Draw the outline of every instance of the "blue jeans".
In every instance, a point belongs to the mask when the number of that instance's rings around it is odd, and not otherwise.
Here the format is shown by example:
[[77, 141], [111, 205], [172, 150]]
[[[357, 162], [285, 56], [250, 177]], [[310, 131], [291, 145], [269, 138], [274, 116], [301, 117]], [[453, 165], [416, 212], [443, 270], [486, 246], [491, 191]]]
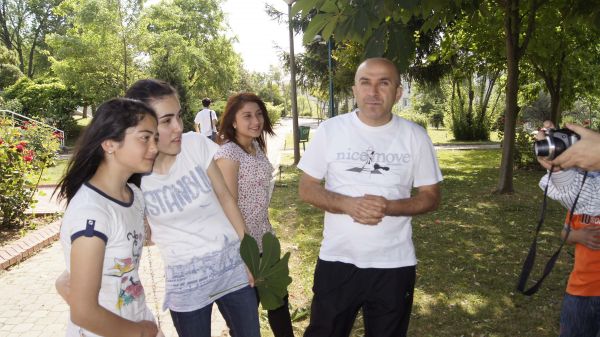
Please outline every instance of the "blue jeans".
[[562, 306], [560, 320], [560, 337], [600, 337], [600, 296], [591, 297], [581, 296], [576, 296], [565, 294]]
[[[215, 301], [229, 328], [231, 337], [260, 337], [260, 329], [255, 291], [252, 287], [247, 286], [222, 297]], [[173, 322], [179, 337], [211, 337], [211, 323], [212, 303], [202, 308], [189, 312], [180, 312], [170, 311]]]

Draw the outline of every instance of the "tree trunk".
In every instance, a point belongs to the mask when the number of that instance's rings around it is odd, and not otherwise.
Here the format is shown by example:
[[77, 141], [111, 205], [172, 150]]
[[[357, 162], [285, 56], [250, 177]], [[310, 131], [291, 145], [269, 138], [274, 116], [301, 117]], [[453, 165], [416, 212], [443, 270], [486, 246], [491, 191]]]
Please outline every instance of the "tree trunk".
[[518, 0], [507, 0], [505, 9], [505, 19], [504, 24], [506, 41], [507, 73], [505, 107], [504, 136], [502, 146], [502, 156], [500, 168], [499, 182], [496, 191], [497, 193], [506, 194], [514, 192], [513, 184], [515, 141], [515, 130], [517, 117], [519, 110], [517, 102], [518, 94], [519, 60], [519, 33], [520, 29]]
[[567, 54], [564, 48], [561, 56], [561, 60], [558, 66], [557, 72], [556, 83], [554, 93], [550, 92], [551, 98], [551, 120], [553, 121], [554, 125], [559, 126], [561, 122], [561, 111], [560, 107], [561, 101], [561, 91], [562, 77], [563, 73], [562, 72]]
[[[473, 129], [473, 103], [474, 97], [473, 82], [473, 78], [472, 74], [469, 74], [468, 83], [468, 101], [467, 120], [467, 124], [472, 131]], [[473, 133], [471, 133], [471, 137], [474, 137]]]
[[2, 26], [2, 39], [4, 43], [8, 50], [12, 50], [13, 48], [12, 42], [10, 37], [10, 33], [8, 29], [8, 23], [7, 25], [8, 18], [7, 11], [7, 1], [3, 0], [0, 4], [0, 23]]
[[123, 80], [122, 84], [123, 84], [122, 92], [125, 93], [128, 88], [128, 70], [127, 35], [127, 29], [123, 12], [124, 10], [121, 1], [117, 0], [118, 12], [121, 29], [122, 54], [123, 60], [124, 71], [123, 72]]
[[550, 110], [551, 114], [550, 119], [554, 124], [555, 126], [559, 126], [561, 121], [560, 114], [560, 90], [558, 87], [556, 91], [554, 91], [550, 92], [550, 97], [551, 105]]

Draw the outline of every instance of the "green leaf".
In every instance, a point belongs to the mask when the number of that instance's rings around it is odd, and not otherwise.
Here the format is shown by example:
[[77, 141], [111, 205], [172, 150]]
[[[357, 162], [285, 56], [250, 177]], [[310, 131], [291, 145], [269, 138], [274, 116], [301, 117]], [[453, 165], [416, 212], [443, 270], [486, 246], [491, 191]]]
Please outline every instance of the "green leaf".
[[299, 0], [294, 3], [292, 7], [291, 14], [293, 16], [295, 16], [301, 12], [302, 14], [302, 18], [304, 19], [310, 12], [313, 8], [319, 8], [318, 3], [322, 1], [320, 0]]
[[240, 246], [240, 254], [243, 260], [250, 271], [255, 278], [259, 274], [260, 254], [257, 243], [253, 237], [247, 234], [245, 234]]
[[279, 261], [281, 253], [279, 241], [277, 239], [272, 233], [268, 232], [263, 235], [262, 241], [263, 245], [263, 251], [262, 258], [260, 262], [259, 274], [264, 275], [268, 268], [272, 267], [276, 263]]
[[261, 304], [266, 310], [270, 310], [278, 308], [283, 304], [283, 299], [287, 294], [287, 287], [292, 281], [289, 275], [289, 266], [288, 268], [290, 253], [288, 252], [280, 259], [281, 252], [279, 240], [271, 233], [265, 233], [262, 238], [263, 246], [263, 252], [261, 258], [255, 239], [246, 234], [243, 239], [240, 248], [240, 253], [244, 261], [253, 275], [255, 280], [255, 287], [257, 287]]
[[323, 29], [321, 34], [323, 39], [324, 40], [328, 40], [332, 34], [332, 33], [334, 29], [337, 25], [337, 20], [331, 20]]
[[385, 40], [386, 25], [382, 25], [376, 29], [374, 33], [371, 36], [365, 47], [365, 53], [366, 58], [378, 57], [382, 56], [385, 50]]
[[303, 44], [307, 44], [311, 43], [316, 35], [320, 34], [322, 30], [335, 16], [331, 14], [318, 14], [313, 17], [304, 33], [303, 40]]
[[260, 282], [256, 284], [259, 294], [260, 301], [264, 309], [269, 310], [277, 309], [283, 305], [283, 299], [287, 294], [287, 287], [292, 281], [291, 277], [289, 277], [289, 268], [288, 266], [290, 254], [288, 251], [279, 261], [263, 274], [263, 277]]

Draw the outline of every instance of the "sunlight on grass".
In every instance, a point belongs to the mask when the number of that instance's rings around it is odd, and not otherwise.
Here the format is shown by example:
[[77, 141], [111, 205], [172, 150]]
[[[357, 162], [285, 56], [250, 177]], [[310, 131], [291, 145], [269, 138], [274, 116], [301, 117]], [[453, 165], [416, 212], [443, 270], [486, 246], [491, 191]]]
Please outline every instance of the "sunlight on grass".
[[46, 185], [54, 185], [58, 183], [62, 177], [65, 172], [68, 162], [68, 160], [57, 160], [56, 165], [45, 169], [39, 184]]
[[90, 117], [85, 118], [81, 117], [74, 117], [74, 118], [79, 126], [83, 126], [84, 127], [88, 125], [91, 122], [92, 118]]
[[437, 145], [442, 144], [471, 144], [488, 143], [499, 142], [500, 140], [496, 131], [490, 132], [490, 141], [456, 141], [451, 131], [447, 129], [443, 128], [438, 129], [432, 128], [428, 128], [427, 132], [431, 139], [433, 143]]

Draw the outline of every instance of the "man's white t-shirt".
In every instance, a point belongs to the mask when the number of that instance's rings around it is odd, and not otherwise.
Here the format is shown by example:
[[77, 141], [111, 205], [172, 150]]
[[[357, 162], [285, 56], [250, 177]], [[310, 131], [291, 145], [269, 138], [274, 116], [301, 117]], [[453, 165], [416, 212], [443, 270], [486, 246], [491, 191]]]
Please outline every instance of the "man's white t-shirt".
[[[200, 134], [206, 137], [212, 136], [212, 132], [217, 132], [215, 120], [217, 120], [217, 117], [215, 111], [205, 108], [200, 110], [195, 117], [194, 122], [196, 125], [200, 124]], [[212, 131], [211, 128], [211, 118], [212, 120]]]
[[163, 307], [179, 312], [187, 312], [199, 309], [227, 294], [242, 288], [248, 284], [248, 278], [239, 251], [240, 241], [234, 228], [226, 216], [212, 188], [211, 182], [206, 172], [219, 146], [194, 131], [182, 135], [182, 150], [166, 175], [151, 174], [143, 177], [141, 186], [146, 204], [146, 214], [152, 233], [152, 240], [160, 249], [165, 265], [165, 299]]
[[[129, 184], [132, 194], [132, 199], [130, 203], [124, 203], [114, 199], [85, 182], [76, 193], [65, 211], [60, 232], [60, 241], [63, 248], [67, 271], [70, 272], [70, 258], [72, 241], [82, 236], [89, 237], [97, 237], [103, 240], [106, 245], [103, 261], [101, 286], [98, 297], [99, 305], [119, 316], [132, 321], [154, 320], [153, 316], [146, 304], [144, 290], [138, 274], [138, 269], [144, 241], [144, 202], [141, 191], [135, 185]], [[66, 336], [98, 336], [77, 326], [69, 320]]]
[[[332, 118], [321, 124], [298, 165], [303, 172], [317, 179], [325, 179], [325, 189], [347, 196], [362, 196], [366, 194], [380, 195], [388, 199], [398, 199], [409, 198], [413, 187], [438, 184], [442, 178], [432, 143], [425, 130], [416, 124], [394, 115], [391, 121], [383, 126], [372, 127], [361, 122], [356, 111]], [[325, 212], [323, 239], [319, 256], [322, 260], [349, 263], [361, 268], [395, 268], [416, 265], [416, 258], [412, 238], [411, 217], [403, 216], [386, 216], [378, 225], [372, 226], [355, 223], [349, 215]]]

